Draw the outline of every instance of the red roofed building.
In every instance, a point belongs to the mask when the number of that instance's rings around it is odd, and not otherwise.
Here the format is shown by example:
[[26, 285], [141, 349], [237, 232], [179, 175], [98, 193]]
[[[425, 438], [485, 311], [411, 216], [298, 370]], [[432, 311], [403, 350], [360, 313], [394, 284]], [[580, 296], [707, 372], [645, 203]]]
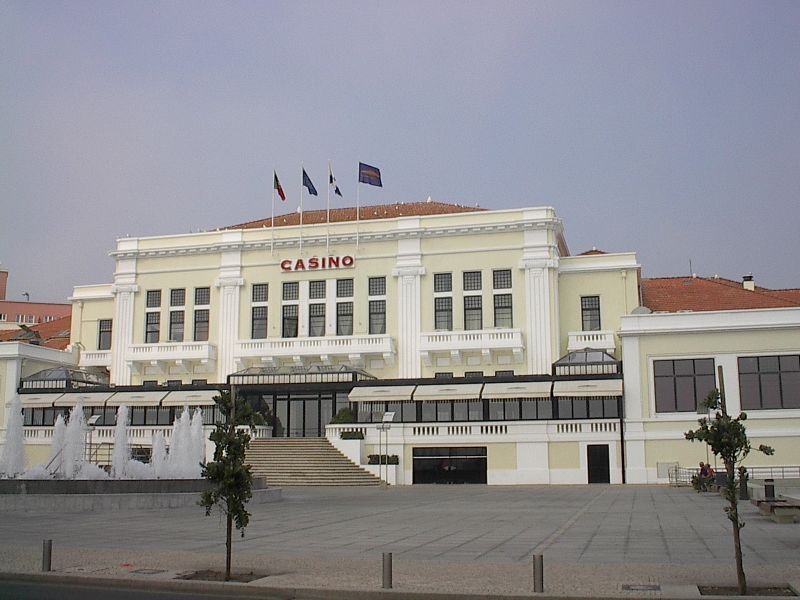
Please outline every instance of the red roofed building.
[[800, 307], [800, 290], [773, 290], [757, 287], [751, 290], [744, 286], [751, 282], [745, 281], [741, 283], [717, 277], [707, 277], [693, 277], [644, 278], [641, 283], [642, 305], [655, 312], [710, 311], [758, 309]]

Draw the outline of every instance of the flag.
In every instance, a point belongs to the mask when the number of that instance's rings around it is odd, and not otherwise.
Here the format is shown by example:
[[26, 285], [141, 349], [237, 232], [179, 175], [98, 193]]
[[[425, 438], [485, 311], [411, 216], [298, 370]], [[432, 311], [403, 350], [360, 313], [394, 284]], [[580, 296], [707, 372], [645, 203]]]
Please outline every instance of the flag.
[[276, 172], [274, 170], [274, 180], [273, 187], [280, 197], [282, 201], [286, 201], [286, 196], [277, 176]]
[[370, 185], [382, 187], [380, 170], [377, 168], [363, 163], [359, 163], [359, 182], [368, 184]]
[[306, 187], [310, 195], [318, 195], [317, 191], [315, 187], [303, 167], [302, 174], [302, 185]]
[[334, 194], [343, 197], [341, 192], [332, 173], [330, 166], [329, 167], [329, 185], [333, 186], [334, 190]]

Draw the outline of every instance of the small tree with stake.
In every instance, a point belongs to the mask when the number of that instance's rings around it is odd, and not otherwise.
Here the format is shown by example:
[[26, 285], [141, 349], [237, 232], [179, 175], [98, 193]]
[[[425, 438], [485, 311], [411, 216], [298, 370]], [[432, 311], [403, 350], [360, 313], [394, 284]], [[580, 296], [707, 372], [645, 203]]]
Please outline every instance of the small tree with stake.
[[248, 404], [238, 396], [234, 402], [231, 392], [222, 392], [214, 399], [225, 419], [225, 423], [217, 423], [210, 437], [215, 445], [213, 461], [202, 464], [202, 476], [212, 483], [212, 488], [203, 492], [199, 504], [205, 508], [206, 516], [210, 515], [214, 506], [218, 507], [226, 517], [226, 558], [225, 581], [229, 581], [231, 576], [232, 530], [234, 524], [244, 538], [244, 531], [249, 523], [250, 514], [246, 509], [246, 505], [252, 496], [252, 476], [250, 466], [245, 463], [245, 456], [251, 437], [245, 429], [237, 429], [237, 425], [246, 425], [252, 429], [254, 415]]
[[[740, 520], [738, 512], [738, 498], [736, 480], [737, 465], [751, 452], [752, 448], [743, 423], [748, 416], [743, 411], [736, 419], [727, 414], [725, 399], [722, 366], [718, 370], [720, 388], [711, 392], [704, 403], [708, 410], [716, 411], [713, 419], [706, 417], [699, 420], [699, 428], [685, 433], [685, 439], [692, 441], [698, 441], [707, 443], [714, 455], [721, 458], [725, 466], [727, 477], [723, 491], [723, 496], [729, 502], [725, 511], [732, 524], [739, 592], [742, 596], [747, 594], [747, 585], [743, 566], [740, 533], [745, 524]], [[774, 452], [770, 446], [761, 445], [756, 450], [771, 456]]]

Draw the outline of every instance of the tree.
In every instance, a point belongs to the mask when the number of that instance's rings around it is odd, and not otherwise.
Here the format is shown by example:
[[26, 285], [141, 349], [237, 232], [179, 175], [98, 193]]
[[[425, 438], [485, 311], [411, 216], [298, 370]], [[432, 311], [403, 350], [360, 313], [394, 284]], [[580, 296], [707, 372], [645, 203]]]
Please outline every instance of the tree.
[[[714, 390], [709, 394], [704, 403], [708, 410], [715, 411], [714, 418], [704, 417], [699, 420], [699, 428], [685, 433], [685, 439], [692, 441], [698, 441], [707, 443], [714, 455], [720, 457], [724, 463], [727, 477], [723, 490], [723, 496], [728, 502], [725, 512], [732, 524], [739, 592], [742, 596], [747, 594], [747, 585], [743, 566], [740, 533], [745, 524], [739, 519], [737, 486], [735, 475], [737, 471], [736, 466], [751, 452], [752, 448], [745, 430], [744, 422], [748, 416], [743, 412], [736, 418], [732, 418], [727, 412], [725, 401], [722, 367], [719, 367], [720, 390]], [[771, 456], [775, 452], [770, 446], [760, 445], [756, 450]]]
[[252, 475], [250, 466], [245, 463], [245, 457], [251, 438], [246, 428], [236, 427], [244, 425], [252, 429], [254, 425], [254, 415], [248, 404], [239, 396], [234, 403], [230, 392], [222, 392], [214, 399], [225, 419], [225, 423], [217, 423], [210, 437], [215, 446], [213, 461], [202, 464], [202, 476], [212, 483], [212, 488], [203, 492], [199, 504], [205, 508], [206, 516], [210, 515], [213, 507], [217, 506], [226, 517], [226, 558], [225, 581], [230, 580], [232, 547], [232, 529], [234, 524], [244, 538], [245, 529], [249, 523], [250, 514], [246, 509], [246, 505], [252, 496]]

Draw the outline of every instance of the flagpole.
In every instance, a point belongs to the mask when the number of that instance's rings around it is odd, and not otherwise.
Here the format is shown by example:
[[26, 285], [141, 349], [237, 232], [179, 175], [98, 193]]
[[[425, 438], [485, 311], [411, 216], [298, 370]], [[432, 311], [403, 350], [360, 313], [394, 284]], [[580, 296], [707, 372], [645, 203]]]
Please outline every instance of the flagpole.
[[300, 215], [299, 246], [299, 252], [302, 256], [302, 247], [303, 241], [302, 237], [303, 215], [303, 179], [304, 167], [301, 161], [301, 175], [300, 198], [300, 202], [299, 206], [300, 210]]
[[274, 254], [274, 218], [275, 196], [275, 187], [276, 171], [274, 168], [273, 173], [273, 182], [271, 198], [271, 241], [270, 248], [271, 254]]
[[327, 208], [326, 223], [327, 221], [326, 230], [326, 254], [329, 254], [329, 236], [330, 214], [330, 190], [331, 186], [332, 174], [331, 162], [329, 159], [328, 163], [329, 171], [329, 179], [327, 187]]
[[360, 209], [360, 166], [361, 164], [359, 159], [358, 173], [356, 186], [357, 194], [357, 207], [356, 230], [356, 244], [358, 249], [359, 241], [359, 231]]

